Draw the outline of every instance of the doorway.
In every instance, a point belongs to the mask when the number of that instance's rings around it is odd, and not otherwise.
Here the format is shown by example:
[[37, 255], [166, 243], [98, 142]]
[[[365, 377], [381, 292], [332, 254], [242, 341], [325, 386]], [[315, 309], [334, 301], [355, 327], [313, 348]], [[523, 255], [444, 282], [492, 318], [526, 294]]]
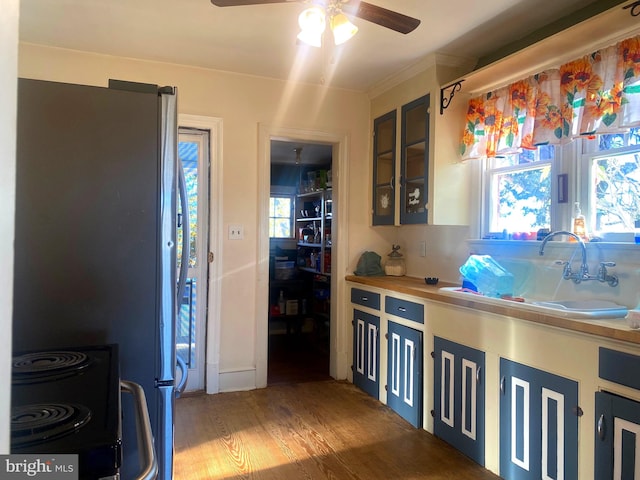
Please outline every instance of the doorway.
[[347, 303], [344, 274], [347, 270], [348, 244], [347, 234], [348, 216], [348, 195], [346, 182], [348, 167], [349, 136], [344, 132], [328, 131], [319, 131], [264, 125], [259, 125], [258, 169], [258, 213], [259, 219], [256, 300], [255, 308], [257, 321], [256, 340], [256, 388], [267, 387], [268, 347], [269, 280], [269, 220], [271, 140], [298, 141], [331, 145], [332, 151], [333, 229], [332, 241], [337, 245], [346, 245], [332, 251], [332, 272], [340, 272], [332, 276], [330, 314], [330, 356], [329, 375], [335, 379], [347, 379], [350, 370], [351, 360], [351, 329], [346, 317], [345, 309], [341, 307]]
[[190, 264], [188, 274], [190, 289], [186, 291], [179, 305], [180, 313], [176, 327], [177, 351], [189, 366], [186, 391], [194, 391], [206, 389], [206, 393], [217, 393], [219, 389], [218, 371], [220, 316], [220, 264], [218, 256], [221, 251], [221, 238], [219, 234], [221, 182], [222, 134], [222, 122], [220, 118], [180, 114], [178, 118], [179, 130], [179, 156], [186, 165], [187, 175], [195, 175], [186, 182], [191, 187], [189, 207], [190, 226], [195, 222], [196, 228], [190, 236]]
[[332, 230], [332, 145], [282, 140], [271, 140], [270, 159], [269, 248], [268, 349], [268, 385], [323, 380], [329, 379], [330, 313]]
[[[208, 235], [208, 217], [210, 146], [210, 134], [208, 130], [185, 127], [178, 127], [178, 157], [184, 171], [187, 197], [187, 212], [183, 212], [179, 205], [178, 211], [182, 222], [189, 222], [189, 244], [188, 265], [185, 289], [178, 306], [178, 318], [176, 324], [176, 336], [177, 354], [184, 362], [188, 368], [188, 378], [185, 391], [203, 390], [204, 386], [204, 359], [207, 303], [207, 278], [209, 242]], [[177, 261], [181, 262], [182, 238], [182, 230], [178, 230], [177, 244], [178, 250]]]

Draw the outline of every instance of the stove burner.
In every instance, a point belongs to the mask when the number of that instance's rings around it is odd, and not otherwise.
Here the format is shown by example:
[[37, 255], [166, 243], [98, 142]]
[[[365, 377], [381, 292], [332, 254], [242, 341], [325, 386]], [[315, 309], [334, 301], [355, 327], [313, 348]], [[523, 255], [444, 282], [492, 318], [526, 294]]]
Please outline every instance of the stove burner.
[[35, 404], [13, 407], [11, 413], [11, 446], [17, 448], [40, 444], [53, 439], [72, 433], [87, 423], [91, 417], [91, 411], [82, 405], [74, 404], [64, 404], [53, 403], [49, 404]]
[[59, 378], [78, 373], [89, 365], [90, 361], [89, 356], [82, 352], [72, 351], [46, 351], [29, 353], [13, 358], [12, 376], [14, 383], [24, 383], [47, 380], [52, 376]]

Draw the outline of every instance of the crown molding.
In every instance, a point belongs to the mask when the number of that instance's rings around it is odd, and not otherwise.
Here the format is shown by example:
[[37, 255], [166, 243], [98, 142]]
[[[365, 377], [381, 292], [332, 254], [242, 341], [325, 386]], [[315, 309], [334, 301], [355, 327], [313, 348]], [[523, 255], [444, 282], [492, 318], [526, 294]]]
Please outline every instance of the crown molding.
[[440, 66], [444, 66], [458, 68], [462, 68], [468, 71], [472, 70], [476, 63], [477, 59], [440, 53], [432, 53], [418, 61], [398, 71], [372, 86], [367, 92], [368, 97], [371, 99], [376, 97], [396, 86], [433, 67]]

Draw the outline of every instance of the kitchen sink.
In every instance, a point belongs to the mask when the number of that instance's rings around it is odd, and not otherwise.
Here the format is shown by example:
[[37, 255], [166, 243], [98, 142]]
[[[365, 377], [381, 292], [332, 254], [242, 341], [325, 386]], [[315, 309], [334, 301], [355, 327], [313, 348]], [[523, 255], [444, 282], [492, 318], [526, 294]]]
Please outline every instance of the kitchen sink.
[[589, 299], [589, 300], [572, 299], [568, 300], [548, 300], [518, 299], [519, 300], [486, 297], [478, 293], [456, 287], [444, 287], [439, 289], [440, 293], [450, 296], [465, 298], [484, 303], [496, 305], [507, 305], [511, 308], [521, 308], [525, 310], [547, 313], [553, 315], [579, 319], [606, 319], [621, 318], [625, 317], [628, 311], [627, 307], [608, 300]]
[[564, 311], [588, 318], [616, 318], [625, 317], [628, 311], [628, 308], [610, 301], [602, 300], [566, 300], [562, 301], [537, 301], [529, 302], [533, 305]]

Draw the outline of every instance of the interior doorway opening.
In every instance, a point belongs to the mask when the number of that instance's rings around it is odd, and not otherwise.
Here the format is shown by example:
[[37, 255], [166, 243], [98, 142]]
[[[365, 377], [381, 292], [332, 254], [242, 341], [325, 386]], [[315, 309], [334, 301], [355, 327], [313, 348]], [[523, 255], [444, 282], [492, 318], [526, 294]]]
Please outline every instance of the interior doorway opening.
[[332, 187], [333, 145], [272, 139], [270, 165], [269, 238], [268, 337], [268, 354], [267, 385], [330, 379], [330, 363], [331, 308], [333, 225], [333, 192]]

